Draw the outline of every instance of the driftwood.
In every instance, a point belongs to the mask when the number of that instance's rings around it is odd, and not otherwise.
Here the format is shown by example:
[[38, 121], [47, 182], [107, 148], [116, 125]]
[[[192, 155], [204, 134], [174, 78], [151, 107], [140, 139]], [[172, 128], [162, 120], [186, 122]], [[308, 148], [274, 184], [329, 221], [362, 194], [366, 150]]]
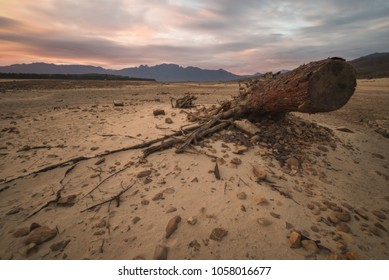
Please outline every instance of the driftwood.
[[193, 95], [189, 95], [189, 94], [185, 96], [177, 99], [172, 97], [170, 99], [172, 107], [173, 108], [190, 108], [194, 107], [193, 101], [197, 99], [197, 97]]

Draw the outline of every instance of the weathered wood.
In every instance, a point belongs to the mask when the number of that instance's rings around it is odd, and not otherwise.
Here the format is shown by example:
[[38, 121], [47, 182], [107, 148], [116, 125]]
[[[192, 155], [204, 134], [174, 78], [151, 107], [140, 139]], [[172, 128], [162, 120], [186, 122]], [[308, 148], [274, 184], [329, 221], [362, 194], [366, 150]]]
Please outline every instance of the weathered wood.
[[272, 112], [289, 112], [294, 111], [310, 113], [327, 112], [337, 110], [346, 104], [355, 91], [356, 83], [356, 73], [353, 67], [342, 59], [336, 58], [330, 58], [323, 60], [309, 63], [301, 66], [287, 73], [257, 84], [248, 94], [241, 104], [243, 110], [247, 112], [257, 112], [261, 113]]

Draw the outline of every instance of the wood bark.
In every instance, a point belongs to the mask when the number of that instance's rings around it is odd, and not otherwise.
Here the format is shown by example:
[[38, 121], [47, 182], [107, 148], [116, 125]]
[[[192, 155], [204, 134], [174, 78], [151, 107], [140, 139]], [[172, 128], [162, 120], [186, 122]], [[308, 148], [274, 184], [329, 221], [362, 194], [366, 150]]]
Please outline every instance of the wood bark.
[[244, 99], [237, 102], [236, 106], [240, 106], [242, 110], [251, 113], [288, 112], [295, 111], [309, 113], [328, 112], [336, 110], [345, 105], [353, 94], [356, 86], [356, 72], [354, 68], [342, 59], [338, 58], [329, 58], [324, 60], [312, 62], [303, 65], [283, 75], [254, 84], [251, 90]]

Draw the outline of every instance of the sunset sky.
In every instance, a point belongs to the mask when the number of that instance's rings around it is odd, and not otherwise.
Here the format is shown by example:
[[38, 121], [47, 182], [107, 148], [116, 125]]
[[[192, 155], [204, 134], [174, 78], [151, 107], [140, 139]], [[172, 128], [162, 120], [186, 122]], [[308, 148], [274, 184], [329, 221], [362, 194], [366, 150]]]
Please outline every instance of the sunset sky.
[[98, 0], [0, 0], [0, 65], [19, 63], [42, 62], [65, 64], [86, 64], [115, 69], [146, 64], [150, 66], [162, 63], [174, 63], [184, 66], [195, 66], [208, 69], [217, 69], [222, 68], [237, 74], [250, 74], [272, 70], [291, 69], [303, 63], [331, 56], [340, 56], [348, 59], [352, 59], [375, 52], [389, 52], [389, 0], [325, 0], [312, 1], [240, 0], [112, 0], [108, 1]]

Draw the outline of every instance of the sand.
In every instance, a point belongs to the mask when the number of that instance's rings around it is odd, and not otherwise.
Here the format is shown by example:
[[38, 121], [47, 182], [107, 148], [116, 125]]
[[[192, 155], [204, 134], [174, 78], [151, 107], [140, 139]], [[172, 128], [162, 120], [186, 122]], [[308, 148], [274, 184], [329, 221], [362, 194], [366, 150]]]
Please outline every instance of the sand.
[[[389, 129], [389, 79], [358, 80], [357, 91], [346, 106], [335, 112], [311, 115], [292, 113], [285, 122], [268, 121], [258, 124], [264, 133], [280, 128], [274, 135], [252, 139], [233, 129], [218, 133], [182, 155], [171, 149], [153, 154], [145, 160], [141, 160], [142, 150], [130, 150], [99, 157], [101, 153], [141, 143], [170, 133], [189, 123], [183, 110], [171, 108], [170, 97], [179, 97], [189, 92], [197, 96], [196, 106], [210, 106], [239, 92], [237, 83], [162, 83], [142, 82], [0, 81], [0, 259], [154, 259], [156, 248], [166, 248], [167, 259], [326, 259], [330, 258], [367, 259], [389, 259], [389, 142], [385, 135]], [[315, 241], [317, 248], [305, 247], [291, 248], [288, 239], [297, 230], [303, 239]], [[34, 174], [38, 170], [81, 156], [92, 158], [77, 163]], [[122, 193], [120, 197], [89, 210], [85, 209]], [[255, 143], [246, 149], [238, 140], [243, 137]], [[153, 116], [154, 109], [165, 109], [165, 115]], [[213, 174], [217, 161], [221, 179]], [[171, 235], [167, 238], [165, 232], [170, 220]], [[124, 106], [114, 106], [114, 101], [122, 101]], [[285, 157], [281, 152], [285, 149], [290, 152]], [[267, 177], [258, 180], [258, 172]], [[174, 123], [165, 123], [169, 117]]]

